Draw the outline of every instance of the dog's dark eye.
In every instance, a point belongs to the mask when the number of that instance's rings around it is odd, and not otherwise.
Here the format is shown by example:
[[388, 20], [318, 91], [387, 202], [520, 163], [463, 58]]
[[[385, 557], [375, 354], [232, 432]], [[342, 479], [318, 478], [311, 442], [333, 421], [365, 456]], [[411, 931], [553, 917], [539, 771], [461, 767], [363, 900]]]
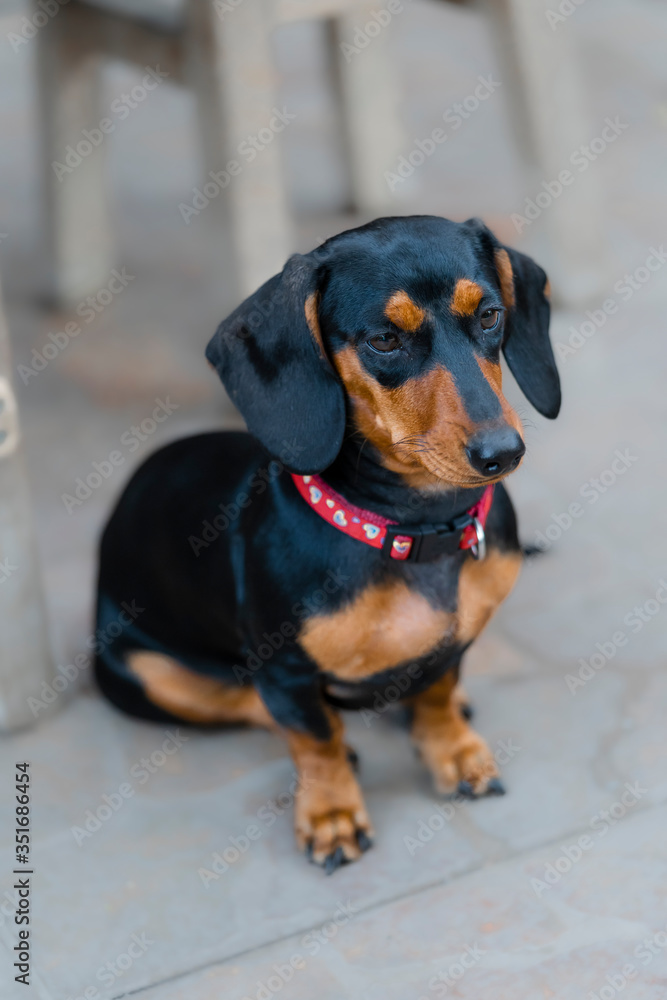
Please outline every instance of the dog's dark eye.
[[499, 322], [500, 316], [499, 310], [495, 309], [487, 309], [481, 314], [480, 321], [481, 325], [484, 330], [492, 330], [496, 328]]
[[400, 346], [400, 341], [397, 335], [391, 332], [379, 334], [369, 339], [368, 342], [372, 349], [378, 352], [387, 353], [397, 350]]

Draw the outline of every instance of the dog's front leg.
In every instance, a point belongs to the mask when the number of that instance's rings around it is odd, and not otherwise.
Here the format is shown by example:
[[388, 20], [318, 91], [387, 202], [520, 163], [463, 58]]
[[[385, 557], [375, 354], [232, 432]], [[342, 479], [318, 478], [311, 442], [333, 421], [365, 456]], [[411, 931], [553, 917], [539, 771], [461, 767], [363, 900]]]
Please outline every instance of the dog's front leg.
[[300, 778], [300, 787], [295, 799], [295, 829], [298, 846], [308, 852], [313, 862], [324, 866], [328, 874], [347, 861], [354, 861], [370, 846], [373, 833], [360, 788], [351, 768], [345, 743], [343, 722], [333, 710], [327, 709], [330, 731], [328, 739], [317, 739], [309, 734], [287, 729], [289, 748]]
[[424, 761], [429, 768], [439, 791], [449, 793], [456, 791], [472, 796], [487, 793], [502, 794], [504, 790], [498, 776], [499, 772], [493, 755], [487, 744], [470, 726], [462, 715], [459, 700], [455, 692], [459, 670], [450, 670], [430, 688], [413, 699], [413, 714], [412, 735]]

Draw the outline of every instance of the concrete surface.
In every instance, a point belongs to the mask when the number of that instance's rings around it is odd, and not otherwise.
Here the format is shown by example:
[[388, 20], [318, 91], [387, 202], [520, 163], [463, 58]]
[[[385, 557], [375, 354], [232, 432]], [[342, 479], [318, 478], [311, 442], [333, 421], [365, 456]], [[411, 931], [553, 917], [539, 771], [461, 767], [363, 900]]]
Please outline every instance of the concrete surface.
[[[654, 598], [667, 574], [664, 453], [666, 266], [630, 294], [613, 286], [641, 266], [667, 233], [666, 12], [656, 3], [588, 0], [557, 29], [578, 32], [593, 122], [618, 113], [632, 128], [594, 164], [607, 198], [608, 240], [617, 260], [608, 293], [619, 309], [561, 363], [565, 402], [557, 423], [542, 421], [510, 387], [526, 423], [528, 457], [510, 485], [527, 542], [541, 534], [556, 540], [548, 554], [526, 566], [516, 590], [468, 657], [466, 684], [477, 710], [476, 727], [505, 757], [506, 797], [443, 808], [414, 755], [399, 717], [349, 718], [349, 739], [362, 756], [361, 780], [377, 832], [376, 846], [360, 862], [327, 878], [295, 852], [288, 801], [292, 767], [279, 738], [260, 732], [181, 733], [171, 744], [163, 728], [126, 719], [100, 700], [83, 669], [34, 728], [2, 743], [0, 886], [0, 996], [56, 999], [137, 996], [145, 1000], [241, 1000], [245, 997], [398, 1000], [450, 996], [480, 1000], [664, 999], [667, 995], [667, 882], [664, 667], [666, 606]], [[222, 301], [215, 226], [206, 213], [185, 227], [176, 208], [199, 180], [191, 97], [166, 85], [111, 138], [109, 172], [120, 258], [134, 280], [41, 373], [17, 382], [56, 656], [63, 667], [86, 647], [93, 587], [95, 538], [112, 502], [139, 459], [165, 440], [237, 420], [202, 357], [204, 342], [233, 302]], [[40, 307], [39, 221], [29, 45], [15, 54], [7, 43], [0, 54], [0, 126], [14, 141], [3, 145], [0, 178], [0, 255], [17, 366], [71, 318]], [[483, 215], [510, 239], [509, 215], [527, 198], [499, 94], [418, 175], [396, 209]], [[302, 249], [344, 226], [345, 179], [330, 143], [334, 130], [314, 56], [301, 53], [318, 35], [299, 25], [278, 38], [285, 97], [304, 111], [285, 148], [300, 218]], [[468, 93], [478, 74], [488, 70], [488, 46], [481, 26], [467, 13], [415, 2], [396, 41], [405, 88], [405, 114], [415, 138], [429, 133], [445, 108]], [[11, 797], [13, 762], [28, 758], [33, 772], [33, 985], [13, 985]], [[117, 446], [123, 434], [167, 395], [179, 408], [89, 499], [68, 513], [61, 497]], [[254, 822], [262, 832], [217, 878], [209, 878], [216, 853], [228, 852]], [[588, 319], [585, 312], [555, 314], [552, 339], [563, 344]], [[106, 797], [117, 806], [88, 837], [79, 832]], [[108, 73], [109, 100], [135, 78], [117, 66]], [[0, 37], [15, 29], [24, 9], [18, 4], [0, 19]], [[268, 805], [283, 793], [284, 810], [271, 822]], [[575, 502], [581, 514], [568, 525], [568, 507]]]

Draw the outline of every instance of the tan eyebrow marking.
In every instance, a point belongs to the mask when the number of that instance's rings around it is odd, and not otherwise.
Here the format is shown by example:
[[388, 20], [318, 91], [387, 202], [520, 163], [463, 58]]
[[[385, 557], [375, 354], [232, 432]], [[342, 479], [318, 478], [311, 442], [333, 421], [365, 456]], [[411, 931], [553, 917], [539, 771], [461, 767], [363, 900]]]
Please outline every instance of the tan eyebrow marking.
[[399, 290], [392, 295], [387, 303], [384, 311], [387, 318], [403, 331], [413, 333], [423, 324], [426, 315], [425, 310], [417, 305], [404, 290]]
[[502, 299], [504, 304], [508, 309], [513, 307], [515, 303], [515, 296], [513, 271], [508, 253], [503, 249], [498, 249], [494, 254], [500, 282]]
[[452, 310], [456, 315], [467, 316], [474, 314], [481, 300], [484, 293], [482, 288], [477, 284], [468, 279], [462, 278], [457, 281], [451, 303]]
[[543, 291], [543, 294], [547, 300], [551, 300], [551, 288], [549, 279], [547, 278]]

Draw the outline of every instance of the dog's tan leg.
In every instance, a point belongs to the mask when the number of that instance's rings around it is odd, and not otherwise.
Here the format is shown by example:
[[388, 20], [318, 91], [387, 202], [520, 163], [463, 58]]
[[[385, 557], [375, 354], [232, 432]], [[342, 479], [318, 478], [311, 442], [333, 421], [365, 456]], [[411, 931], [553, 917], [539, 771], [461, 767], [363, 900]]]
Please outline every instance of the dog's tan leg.
[[290, 751], [300, 777], [301, 789], [295, 800], [295, 829], [299, 849], [312, 851], [312, 861], [324, 866], [329, 874], [345, 861], [354, 861], [371, 845], [372, 829], [359, 786], [352, 771], [343, 737], [343, 725], [338, 715], [328, 709], [331, 732], [330, 739], [318, 740], [309, 735], [292, 730], [286, 732]]
[[457, 676], [455, 671], [450, 671], [429, 689], [413, 699], [413, 714], [412, 736], [425, 762], [433, 775], [438, 791], [450, 793], [458, 789], [465, 794], [479, 795], [488, 792], [502, 793], [502, 786], [498, 779], [499, 772], [492, 753], [485, 741], [471, 728], [461, 713], [459, 701], [456, 692]]
[[199, 724], [245, 724], [275, 729], [276, 725], [254, 687], [238, 687], [225, 684], [214, 678], [201, 675], [185, 667], [175, 660], [162, 654], [144, 651], [136, 651], [128, 656], [128, 667], [141, 681], [147, 698], [159, 707], [188, 722]]

